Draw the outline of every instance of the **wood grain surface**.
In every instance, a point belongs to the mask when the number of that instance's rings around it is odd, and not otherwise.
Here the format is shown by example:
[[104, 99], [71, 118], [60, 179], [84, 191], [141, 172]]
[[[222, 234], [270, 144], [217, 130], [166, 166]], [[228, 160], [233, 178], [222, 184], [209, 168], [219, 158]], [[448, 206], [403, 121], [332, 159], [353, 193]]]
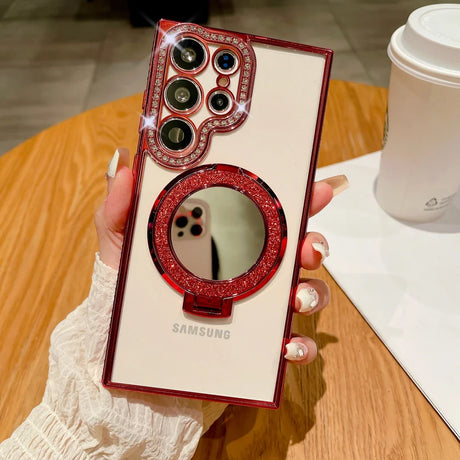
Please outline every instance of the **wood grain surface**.
[[[0, 441], [8, 437], [42, 398], [47, 377], [49, 337], [54, 327], [87, 296], [96, 246], [93, 213], [105, 195], [104, 172], [116, 146], [125, 146], [135, 151], [142, 95], [135, 95], [86, 112], [46, 130], [0, 158]], [[327, 309], [312, 318], [295, 318], [294, 331], [315, 338], [320, 350], [317, 360], [305, 368], [289, 365], [281, 408], [276, 411], [230, 406], [202, 439], [193, 459], [274, 459], [449, 459], [460, 459], [460, 447], [455, 437], [400, 367], [324, 268], [307, 275], [326, 280], [331, 288], [332, 300]], [[352, 83], [336, 81], [331, 83], [318, 167], [378, 150], [381, 145], [387, 93], [385, 89]], [[331, 248], [331, 257], [341, 248]], [[314, 231], [314, 217], [309, 228]]]

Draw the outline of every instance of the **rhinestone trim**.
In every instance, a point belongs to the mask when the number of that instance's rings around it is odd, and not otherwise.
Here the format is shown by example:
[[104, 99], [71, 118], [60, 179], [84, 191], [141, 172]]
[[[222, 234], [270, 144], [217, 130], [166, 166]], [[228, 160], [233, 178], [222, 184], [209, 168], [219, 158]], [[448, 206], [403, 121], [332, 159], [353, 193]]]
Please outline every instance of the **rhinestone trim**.
[[[170, 29], [160, 37], [160, 43], [154, 64], [151, 79], [154, 83], [153, 92], [149, 102], [148, 110], [149, 116], [154, 117], [156, 126], [148, 129], [146, 138], [148, 150], [155, 161], [163, 166], [172, 169], [179, 169], [190, 168], [202, 160], [210, 146], [211, 138], [214, 132], [223, 132], [232, 130], [241, 125], [247, 119], [250, 103], [250, 97], [256, 62], [254, 51], [248, 42], [244, 40], [243, 36], [236, 36], [229, 33], [217, 32], [190, 24], [178, 24]], [[231, 111], [224, 117], [211, 117], [206, 120], [197, 128], [195, 145], [179, 154], [172, 152], [164, 148], [159, 140], [158, 130], [156, 129], [161, 121], [157, 116], [161, 111], [163, 104], [161, 91], [171, 65], [170, 59], [170, 53], [175, 43], [186, 36], [200, 37], [208, 43], [212, 43], [219, 46], [226, 46], [230, 44], [239, 55], [241, 64], [238, 87], [234, 97], [238, 103], [236, 108]], [[182, 162], [176, 162], [179, 157]]]

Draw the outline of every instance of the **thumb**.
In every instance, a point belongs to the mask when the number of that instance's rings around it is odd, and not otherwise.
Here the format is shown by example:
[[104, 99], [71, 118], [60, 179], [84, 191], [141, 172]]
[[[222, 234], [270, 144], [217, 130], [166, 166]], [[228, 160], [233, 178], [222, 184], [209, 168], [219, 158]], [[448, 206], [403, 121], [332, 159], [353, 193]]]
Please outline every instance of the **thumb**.
[[105, 227], [110, 231], [116, 233], [123, 233], [125, 228], [130, 206], [133, 186], [133, 176], [131, 171], [128, 167], [123, 166], [110, 181], [108, 186], [109, 192], [104, 203], [104, 213]]
[[118, 170], [125, 166], [129, 168], [129, 150], [123, 147], [119, 147], [115, 152], [108, 165], [106, 176], [107, 182], [107, 193], [109, 194], [113, 185], [115, 176], [116, 176]]

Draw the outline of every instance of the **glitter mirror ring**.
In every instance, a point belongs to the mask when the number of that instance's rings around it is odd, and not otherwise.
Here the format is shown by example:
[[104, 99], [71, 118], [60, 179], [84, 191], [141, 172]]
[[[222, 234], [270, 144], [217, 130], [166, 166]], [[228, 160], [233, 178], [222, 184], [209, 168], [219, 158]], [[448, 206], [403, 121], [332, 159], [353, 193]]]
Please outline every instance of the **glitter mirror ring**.
[[[154, 263], [164, 279], [175, 289], [184, 296], [183, 308], [185, 312], [201, 316], [216, 318], [222, 318], [231, 316], [233, 301], [242, 299], [257, 292], [272, 278], [280, 264], [285, 251], [287, 240], [287, 230], [285, 216], [279, 201], [271, 189], [259, 178], [250, 172], [232, 165], [213, 164], [194, 168], [178, 176], [165, 187], [156, 200], [150, 214], [147, 232], [149, 248]], [[255, 263], [241, 274], [230, 279], [220, 280], [201, 278], [193, 273], [183, 265], [174, 250], [171, 238], [171, 228], [177, 211], [189, 196], [195, 193], [212, 187], [222, 187], [235, 190], [249, 199], [259, 212], [262, 218], [265, 231], [265, 236], [261, 252]]]

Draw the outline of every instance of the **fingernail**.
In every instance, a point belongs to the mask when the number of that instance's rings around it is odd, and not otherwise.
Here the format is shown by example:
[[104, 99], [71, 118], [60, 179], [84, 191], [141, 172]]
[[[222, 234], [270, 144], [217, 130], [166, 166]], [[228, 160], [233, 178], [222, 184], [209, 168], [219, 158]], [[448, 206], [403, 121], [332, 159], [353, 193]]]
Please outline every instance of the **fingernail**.
[[344, 175], [339, 175], [331, 177], [324, 179], [320, 180], [330, 185], [332, 187], [333, 191], [333, 196], [335, 197], [336, 196], [345, 190], [349, 187], [349, 183], [348, 178]]
[[286, 354], [283, 356], [287, 359], [292, 360], [301, 360], [305, 358], [308, 352], [308, 350], [305, 344], [297, 342], [290, 342], [285, 346], [286, 350]]
[[325, 261], [323, 260], [330, 255], [328, 247], [322, 242], [316, 242], [311, 244], [314, 250], [320, 253], [322, 258], [321, 261], [321, 262]]
[[112, 178], [115, 177], [117, 170], [119, 158], [119, 152], [117, 148], [112, 158], [108, 164], [107, 172], [107, 176]]
[[300, 307], [299, 312], [306, 312], [311, 310], [318, 305], [319, 296], [315, 289], [310, 287], [308, 288], [303, 288], [298, 290], [296, 296], [300, 303]]

